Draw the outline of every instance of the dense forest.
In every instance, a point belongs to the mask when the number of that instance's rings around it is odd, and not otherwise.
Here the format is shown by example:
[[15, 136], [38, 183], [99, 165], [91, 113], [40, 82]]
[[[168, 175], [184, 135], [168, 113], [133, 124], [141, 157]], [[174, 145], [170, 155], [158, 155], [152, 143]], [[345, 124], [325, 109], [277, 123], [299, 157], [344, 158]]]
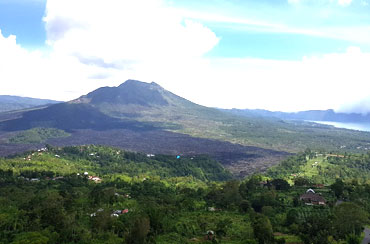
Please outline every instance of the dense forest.
[[[48, 146], [35, 151], [0, 160], [0, 243], [26, 243], [30, 244], [67, 243], [278, 243], [360, 243], [363, 227], [369, 224], [370, 200], [369, 167], [370, 155], [334, 154], [306, 151], [289, 158], [263, 175], [253, 175], [241, 180], [236, 180], [217, 162], [206, 156], [191, 157], [144, 154], [123, 151], [115, 148], [96, 146], [85, 146], [56, 148]], [[355, 180], [360, 172], [363, 179]], [[330, 169], [338, 169], [329, 175]], [[316, 197], [307, 200], [304, 196]]]

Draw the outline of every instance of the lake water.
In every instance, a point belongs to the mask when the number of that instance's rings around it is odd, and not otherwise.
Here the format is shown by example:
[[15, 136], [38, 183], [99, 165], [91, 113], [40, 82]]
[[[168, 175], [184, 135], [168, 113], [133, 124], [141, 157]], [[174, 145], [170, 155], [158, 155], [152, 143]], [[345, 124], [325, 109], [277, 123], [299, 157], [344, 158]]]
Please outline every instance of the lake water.
[[323, 121], [310, 121], [313, 122], [321, 124], [330, 125], [331, 125], [337, 128], [342, 128], [355, 130], [364, 131], [370, 132], [370, 123], [349, 123], [341, 122]]

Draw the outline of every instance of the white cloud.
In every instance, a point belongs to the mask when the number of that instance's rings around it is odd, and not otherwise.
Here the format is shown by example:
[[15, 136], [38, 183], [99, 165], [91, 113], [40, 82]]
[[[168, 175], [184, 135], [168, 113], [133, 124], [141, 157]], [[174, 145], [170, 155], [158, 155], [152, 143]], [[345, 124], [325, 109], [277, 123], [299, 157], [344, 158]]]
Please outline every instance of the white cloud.
[[[94, 88], [98, 84], [89, 84], [83, 83], [88, 73], [97, 71], [85, 65], [83, 65], [74, 57], [55, 52], [29, 51], [16, 44], [16, 36], [3, 37], [0, 30], [0, 81], [1, 79], [0, 88], [1, 94], [10, 94], [35, 97], [55, 99], [57, 100], [72, 99], [82, 92], [86, 92], [90, 89]], [[74, 91], [68, 95], [67, 91]]]
[[30, 52], [15, 43], [15, 36], [3, 37], [0, 32], [0, 88], [1, 94], [11, 94], [56, 99], [73, 99], [98, 87], [117, 85], [130, 78], [146, 81], [155, 81], [171, 91], [195, 102], [208, 106], [250, 108], [263, 108], [289, 111], [311, 109], [341, 108], [343, 105], [368, 96], [370, 75], [367, 66], [370, 62], [370, 55], [357, 48], [350, 48], [344, 53], [334, 53], [316, 57], [307, 57], [299, 61], [268, 60], [247, 58], [240, 59], [234, 58], [223, 59], [207, 58], [203, 55], [217, 45], [218, 39], [212, 30], [197, 22], [183, 17], [183, 12], [169, 8], [160, 1], [154, 0], [121, 1], [115, 0], [101, 1], [49, 0], [45, 19], [48, 37], [49, 50]]
[[366, 67], [370, 60], [370, 53], [364, 53], [357, 48], [351, 47], [344, 53], [335, 53], [314, 57], [306, 57], [299, 61], [268, 60], [247, 58], [207, 59], [199, 59], [188, 63], [185, 69], [169, 63], [167, 67], [174, 72], [165, 72], [149, 63], [140, 67], [147, 72], [140, 73], [139, 77], [144, 80], [150, 81], [151, 79], [157, 81], [168, 89], [186, 98], [203, 105], [228, 108], [236, 107], [241, 108], [262, 108], [274, 110], [292, 111], [314, 109], [338, 109], [358, 99], [369, 95], [370, 85], [370, 73]]
[[155, 57], [159, 59], [168, 59], [176, 57], [184, 57], [201, 56], [217, 45], [218, 39], [212, 31], [198, 23], [183, 19], [172, 11], [164, 7], [162, 1], [147, 1], [141, 0], [129, 1], [113, 0], [103, 1], [95, 0], [83, 1], [67, 0], [63, 1], [49, 0], [47, 6], [47, 13], [45, 20], [50, 44], [55, 50], [74, 55], [104, 58], [105, 62], [135, 61]]
[[352, 0], [338, 0], [338, 4], [342, 6], [347, 6], [351, 4], [352, 2]]
[[[96, 0], [67, 0], [63, 1], [49, 0], [47, 3], [45, 20], [49, 47], [48, 51], [30, 52], [15, 43], [15, 37], [4, 38], [1, 34], [0, 47], [2, 48], [1, 57], [2, 62], [0, 78], [8, 84], [1, 84], [1, 93], [45, 97], [57, 99], [72, 99], [80, 94], [101, 86], [110, 85], [116, 85], [135, 75], [141, 63], [150, 63], [154, 64], [163, 70], [168, 63], [180, 66], [186, 65], [184, 60], [195, 59], [201, 57], [215, 46], [219, 40], [211, 30], [197, 22], [184, 19], [166, 6], [160, 0], [137, 0], [133, 1], [111, 0], [104, 1]], [[64, 93], [69, 90], [69, 94]]]

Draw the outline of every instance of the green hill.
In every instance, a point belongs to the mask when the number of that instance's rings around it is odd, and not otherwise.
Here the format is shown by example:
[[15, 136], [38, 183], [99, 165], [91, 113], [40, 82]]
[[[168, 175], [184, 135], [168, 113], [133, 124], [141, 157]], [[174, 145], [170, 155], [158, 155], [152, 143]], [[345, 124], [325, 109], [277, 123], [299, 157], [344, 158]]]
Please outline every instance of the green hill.
[[268, 175], [274, 178], [284, 178], [292, 183], [296, 180], [306, 179], [317, 184], [332, 184], [338, 179], [350, 182], [353, 180], [359, 182], [366, 183], [370, 183], [370, 158], [369, 154], [325, 153], [315, 153], [308, 151], [307, 152], [298, 154], [283, 161], [278, 165], [273, 167], [268, 170]]
[[132, 177], [136, 176], [147, 177], [159, 177], [163, 178], [178, 177], [185, 177], [190, 176], [203, 181], [219, 181], [226, 180], [231, 178], [231, 174], [226, 170], [217, 161], [213, 160], [206, 156], [182, 157], [159, 155], [149, 155], [124, 151], [114, 148], [90, 145], [90, 146], [69, 147], [57, 148], [49, 148], [46, 152], [44, 149], [40, 151], [27, 153], [21, 156], [10, 159], [0, 159], [0, 169], [5, 171], [10, 170], [16, 173], [22, 174], [26, 174], [30, 172], [46, 172], [58, 175], [65, 175], [81, 173], [87, 171], [94, 175], [116, 177]]
[[[123, 243], [127, 244], [144, 243], [170, 244], [175, 243], [214, 243], [243, 244], [247, 243], [296, 244], [348, 243], [348, 240], [360, 240], [363, 227], [370, 222], [370, 184], [360, 181], [353, 181], [348, 178], [335, 180], [334, 174], [326, 176], [335, 183], [324, 186], [316, 186], [315, 182], [290, 185], [283, 179], [266, 175], [254, 175], [242, 180], [232, 179], [227, 171], [218, 163], [205, 156], [179, 158], [169, 155], [150, 155], [128, 152], [115, 148], [99, 146], [83, 146], [56, 148], [48, 147], [9, 158], [0, 158], [0, 242], [16, 244], [25, 243], [43, 244], [72, 243]], [[339, 165], [345, 169], [353, 167], [368, 169], [369, 155], [325, 155], [317, 155], [308, 151], [290, 158], [281, 165], [286, 169], [302, 167], [308, 179], [313, 180], [316, 172], [307, 166], [310, 160], [327, 160], [329, 164]], [[325, 200], [324, 204], [307, 204], [299, 197], [312, 187], [316, 194]]]

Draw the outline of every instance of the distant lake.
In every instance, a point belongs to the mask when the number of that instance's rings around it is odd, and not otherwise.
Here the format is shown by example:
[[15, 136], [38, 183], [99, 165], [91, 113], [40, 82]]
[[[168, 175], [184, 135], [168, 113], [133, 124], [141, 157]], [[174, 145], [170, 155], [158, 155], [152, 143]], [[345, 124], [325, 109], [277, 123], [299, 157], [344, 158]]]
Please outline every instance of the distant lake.
[[337, 128], [343, 128], [348, 129], [361, 131], [365, 131], [370, 132], [370, 123], [351, 123], [341, 122], [323, 121], [309, 121], [311, 122], [328, 125], [331, 125]]

